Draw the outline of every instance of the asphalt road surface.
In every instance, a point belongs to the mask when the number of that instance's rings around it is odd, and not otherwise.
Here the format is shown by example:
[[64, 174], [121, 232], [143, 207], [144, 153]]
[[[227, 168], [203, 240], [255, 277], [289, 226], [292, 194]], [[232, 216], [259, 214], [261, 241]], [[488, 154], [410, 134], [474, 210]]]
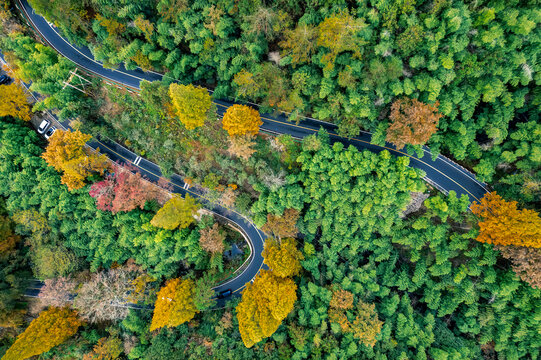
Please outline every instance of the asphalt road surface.
[[[411, 167], [423, 170], [426, 175], [424, 179], [430, 184], [446, 194], [453, 189], [459, 197], [465, 193], [471, 202], [481, 199], [488, 190], [486, 185], [476, 179], [475, 175], [454, 162], [440, 155], [434, 161], [428, 148], [424, 147], [422, 157], [396, 149], [393, 145], [388, 143], [383, 146], [371, 144], [371, 133], [363, 132], [357, 137], [349, 138], [338, 135], [336, 125], [310, 118], [304, 116], [298, 124], [287, 121], [287, 115], [282, 113], [276, 115], [261, 113], [263, 124], [260, 130], [275, 134], [287, 134], [300, 139], [324, 129], [329, 133], [332, 142], [340, 141], [346, 145], [352, 145], [361, 150], [376, 152], [387, 150], [394, 155], [409, 157]], [[44, 41], [83, 70], [98, 76], [115, 85], [124, 87], [131, 91], [138, 91], [142, 80], [153, 81], [162, 80], [165, 75], [154, 72], [146, 72], [140, 69], [127, 70], [122, 66], [114, 70], [104, 68], [101, 63], [95, 60], [88, 48], [73, 45], [60, 35], [58, 30], [41, 16], [35, 13], [26, 0], [18, 0], [17, 6], [29, 23]], [[252, 251], [248, 264], [240, 268], [236, 276], [215, 288], [218, 292], [230, 289], [238, 295], [248, 281], [252, 281], [264, 264], [261, 254], [265, 237], [249, 220], [234, 211], [209, 202], [203, 194], [187, 187], [180, 176], [174, 175], [170, 180], [175, 192], [183, 194], [189, 193], [200, 200], [208, 208], [237, 226], [248, 240]], [[89, 143], [91, 147], [98, 148], [114, 161], [131, 163], [143, 174], [151, 180], [157, 180], [162, 173], [157, 165], [138, 156], [115, 142], [102, 140]], [[235, 102], [215, 99], [220, 117]], [[257, 105], [251, 104], [257, 109]]]

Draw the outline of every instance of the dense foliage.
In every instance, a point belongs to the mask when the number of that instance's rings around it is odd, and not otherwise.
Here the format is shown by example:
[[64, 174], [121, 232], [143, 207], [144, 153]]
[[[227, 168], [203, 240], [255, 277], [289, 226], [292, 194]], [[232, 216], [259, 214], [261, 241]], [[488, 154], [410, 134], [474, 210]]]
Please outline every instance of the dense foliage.
[[[270, 213], [279, 214], [286, 208], [300, 209], [303, 215], [297, 225], [305, 235], [303, 267], [305, 271], [300, 281], [300, 299], [288, 326], [296, 352], [301, 357], [329, 353], [338, 358], [410, 358], [445, 357], [474, 358], [495, 352], [510, 358], [537, 356], [540, 338], [535, 325], [541, 293], [518, 279], [510, 269], [504, 268], [498, 263], [498, 251], [491, 245], [474, 242], [479, 230], [470, 226], [466, 212], [468, 202], [466, 197], [458, 199], [452, 194], [446, 199], [439, 195], [425, 201], [426, 209], [419, 214], [401, 219], [400, 212], [407, 206], [410, 191], [424, 188], [416, 170], [406, 168], [407, 159], [395, 159], [384, 152], [377, 155], [343, 148], [339, 143], [331, 147], [322, 139], [314, 139], [303, 144], [303, 151], [299, 157], [303, 170], [300, 174], [288, 177], [288, 185], [277, 190], [265, 192], [253, 209], [262, 215]], [[372, 303], [384, 323], [373, 347], [362, 346], [364, 337], [354, 337], [355, 333], [371, 334], [364, 323], [369, 306], [352, 307], [347, 313], [331, 311], [335, 291], [351, 292], [351, 304]], [[263, 222], [267, 216], [258, 216], [256, 221]], [[365, 330], [353, 330], [356, 324]], [[299, 346], [299, 335], [303, 340]]]
[[293, 310], [293, 306], [297, 298], [296, 291], [297, 287], [291, 278], [276, 276], [272, 270], [261, 270], [252, 283], [247, 283], [245, 288], [242, 293], [242, 299], [236, 309], [239, 326], [239, 331], [245, 346], [249, 348], [263, 339], [272, 335], [279, 327], [283, 319]]
[[[97, 209], [95, 201], [85, 188], [70, 192], [61, 182], [59, 174], [40, 157], [43, 152], [36, 134], [23, 126], [4, 121], [0, 122], [0, 194], [6, 197], [6, 208], [12, 212], [28, 211], [23, 215], [43, 224], [44, 230], [34, 229], [35, 238], [34, 242], [37, 254], [42, 256], [47, 266], [64, 265], [67, 269], [59, 269], [49, 276], [64, 275], [77, 264], [74, 258], [59, 261], [72, 253], [63, 250], [64, 246], [70, 249], [75, 255], [88, 261], [92, 269], [97, 269], [101, 266], [110, 267], [113, 262], [122, 263], [131, 258], [155, 275], [172, 275], [183, 266], [197, 265], [202, 266], [207, 260], [199, 244], [199, 232], [188, 228], [178, 231], [160, 230], [148, 225], [155, 213], [138, 209], [128, 212], [120, 212], [114, 215]], [[51, 261], [51, 254], [58, 256], [57, 261]], [[28, 225], [34, 223], [30, 221], [23, 221]]]
[[0, 97], [3, 101], [0, 105], [0, 117], [11, 116], [27, 121], [31, 120], [31, 107], [26, 95], [22, 87], [16, 83], [13, 83], [8, 85], [0, 85]]
[[176, 327], [183, 323], [192, 319], [198, 311], [194, 303], [193, 295], [194, 289], [193, 281], [189, 279], [185, 280], [179, 278], [175, 279], [170, 279], [160, 290], [157, 294], [157, 298], [150, 328], [151, 331], [164, 327]]
[[43, 156], [48, 165], [54, 167], [57, 171], [62, 172], [62, 183], [68, 187], [68, 190], [81, 189], [85, 184], [85, 179], [91, 175], [96, 173], [103, 175], [108, 168], [109, 164], [106, 156], [102, 154], [96, 153], [84, 146], [93, 136], [84, 134], [79, 131], [73, 131], [58, 129], [52, 136]]
[[72, 41], [90, 46], [96, 58], [111, 66], [124, 62], [128, 68], [139, 67], [167, 72], [168, 76], [186, 83], [199, 82], [214, 86], [216, 97], [233, 96], [259, 101], [268, 107], [275, 107], [298, 114], [312, 113], [317, 119], [337, 121], [343, 133], [357, 134], [361, 128], [375, 130], [391, 104], [396, 96], [407, 96], [429, 104], [439, 100], [442, 117], [437, 135], [431, 139], [434, 147], [448, 150], [458, 158], [480, 158], [482, 151], [476, 141], [476, 136], [487, 136], [498, 144], [506, 139], [516, 110], [524, 107], [526, 101], [531, 102], [532, 110], [538, 105], [539, 66], [535, 50], [539, 43], [539, 15], [535, 1], [440, 1], [313, 2], [306, 4], [291, 0], [285, 0], [270, 4], [261, 1], [205, 0], [191, 2], [165, 0], [154, 2], [140, 0], [128, 7], [113, 1], [69, 1], [50, 4], [48, 0], [30, 0], [36, 11], [55, 23]]
[[511, 202], [507, 202], [495, 193], [487, 193], [479, 202], [472, 205], [471, 209], [473, 213], [482, 219], [479, 223], [480, 231], [476, 240], [485, 243], [500, 245], [512, 245], [526, 247], [541, 248], [541, 218], [537, 212], [533, 210], [525, 209], [519, 210], [515, 201]]
[[53, 307], [41, 313], [17, 339], [13, 345], [5, 354], [2, 358], [4, 360], [23, 360], [50, 350], [51, 348], [60, 344], [70, 337], [75, 334], [82, 323], [78, 318], [76, 312], [66, 308], [55, 308]]
[[[14, 77], [33, 82], [31, 89], [45, 95], [32, 110], [54, 109], [62, 119], [75, 118], [74, 127], [90, 134], [111, 137], [161, 165], [164, 174], [181, 173], [190, 186], [202, 185], [206, 198], [249, 215], [269, 237], [262, 252], [269, 270], [263, 270], [243, 289], [241, 299], [232, 298], [217, 310], [212, 286], [229, 275], [223, 264], [231, 245], [230, 231], [205, 215], [193, 226], [198, 205], [190, 196], [183, 199], [151, 185], [128, 168], [111, 167], [81, 148], [88, 137], [79, 132], [55, 134], [44, 157], [41, 140], [22, 123], [5, 117], [0, 123], [0, 202], [0, 253], [0, 339], [3, 351], [21, 334], [5, 358], [19, 358], [44, 352], [42, 359], [166, 359], [170, 358], [269, 359], [416, 359], [539, 358], [541, 345], [539, 327], [541, 291], [539, 214], [533, 210], [541, 201], [541, 145], [538, 53], [541, 16], [535, 1], [461, 0], [367, 1], [158, 0], [114, 1], [106, 0], [28, 0], [74, 43], [87, 45], [105, 65], [166, 72], [163, 82], [142, 82], [140, 96], [92, 80], [81, 93], [64, 84], [74, 78], [74, 65], [23, 33], [24, 29], [9, 15], [9, 1], [0, 8], [1, 45]], [[285, 110], [293, 121], [303, 114], [337, 123], [340, 135], [355, 136], [362, 130], [375, 131], [374, 142], [389, 141], [409, 152], [426, 143], [435, 153], [444, 152], [472, 169], [501, 195], [489, 194], [468, 213], [468, 198], [438, 194], [422, 182], [423, 172], [408, 167], [408, 158], [395, 158], [385, 151], [375, 154], [329, 143], [325, 133], [304, 139], [302, 146], [286, 134], [272, 139], [258, 135], [260, 115], [252, 106], [212, 104], [211, 97], [259, 102], [262, 110]], [[29, 313], [46, 309], [23, 333], [27, 304], [21, 300], [29, 275], [46, 281]], [[27, 120], [30, 113], [18, 87], [0, 111]], [[60, 344], [78, 330], [80, 322], [66, 306], [73, 306], [87, 322], [77, 336]], [[426, 201], [416, 204], [414, 193]]]

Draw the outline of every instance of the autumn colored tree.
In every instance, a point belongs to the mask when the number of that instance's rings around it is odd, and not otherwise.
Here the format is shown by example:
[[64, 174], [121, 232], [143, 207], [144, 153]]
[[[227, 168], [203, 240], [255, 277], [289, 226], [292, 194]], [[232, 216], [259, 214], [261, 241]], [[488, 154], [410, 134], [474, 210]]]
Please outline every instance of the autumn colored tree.
[[281, 278], [274, 275], [272, 271], [268, 270], [261, 270], [252, 283], [247, 283], [242, 295], [242, 300], [236, 308], [239, 325], [239, 330], [245, 346], [249, 348], [263, 339], [269, 337], [277, 330], [283, 319], [293, 310], [293, 306], [297, 298], [296, 291], [297, 285], [289, 278]]
[[224, 331], [232, 327], [233, 326], [232, 319], [233, 315], [231, 311], [226, 311], [218, 323], [215, 327], [215, 330], [218, 335], [223, 335]]
[[209, 110], [211, 106], [211, 99], [207, 90], [203, 88], [192, 86], [194, 85], [185, 85], [174, 83], [172, 83], [169, 88], [169, 93], [172, 103], [177, 115], [180, 120], [188, 130], [192, 130], [203, 125], [207, 116]]
[[375, 345], [377, 336], [380, 332], [383, 324], [378, 318], [378, 314], [375, 310], [375, 305], [366, 303], [359, 301], [355, 313], [355, 317], [352, 322], [348, 317], [353, 315], [351, 311], [354, 307], [354, 296], [351, 292], [341, 289], [337, 289], [333, 291], [333, 295], [329, 305], [328, 315], [331, 322], [338, 324], [344, 333], [353, 333], [353, 337], [357, 339], [367, 346], [372, 347]]
[[114, 214], [121, 211], [127, 212], [137, 208], [143, 209], [147, 201], [160, 198], [166, 192], [148, 181], [144, 180], [139, 172], [133, 172], [128, 168], [117, 165], [113, 165], [112, 174], [107, 176], [103, 181], [97, 182], [92, 185], [89, 192], [90, 196], [96, 199], [97, 208], [103, 211], [110, 211]]
[[325, 70], [332, 70], [337, 56], [344, 51], [352, 52], [355, 58], [360, 59], [362, 52], [362, 48], [367, 42], [360, 38], [359, 34], [367, 25], [362, 19], [358, 19], [346, 12], [335, 14], [328, 17], [318, 25], [318, 30], [317, 45], [328, 48], [330, 51], [321, 58], [321, 62], [325, 65]]
[[481, 218], [479, 223], [480, 230], [476, 240], [485, 243], [500, 245], [511, 245], [537, 248], [541, 248], [541, 219], [536, 211], [528, 209], [518, 210], [516, 201], [512, 201], [508, 202], [494, 192], [487, 193], [480, 201], [472, 204], [470, 208], [473, 213]]
[[511, 260], [513, 270], [520, 278], [522, 280], [528, 283], [533, 288], [541, 289], [541, 248], [525, 247], [508, 245], [506, 246], [498, 246], [498, 249], [504, 258]]
[[273, 274], [283, 278], [298, 275], [301, 269], [300, 261], [304, 259], [303, 254], [297, 249], [295, 239], [291, 238], [286, 238], [281, 240], [269, 239], [266, 240], [264, 250], [262, 254], [265, 263], [273, 270]]
[[235, 104], [229, 107], [223, 117], [223, 127], [228, 133], [231, 136], [247, 135], [248, 134], [255, 135], [259, 132], [259, 127], [263, 124], [259, 112], [251, 107], [244, 105]]
[[238, 97], [248, 97], [248, 98], [256, 96], [260, 90], [260, 86], [256, 80], [253, 73], [249, 72], [245, 69], [243, 69], [236, 74], [233, 79], [233, 84], [236, 86], [237, 90], [236, 92]]
[[144, 19], [143, 15], [139, 15], [135, 20], [134, 23], [135, 27], [143, 33], [145, 37], [148, 41], [152, 41], [151, 38], [155, 30], [154, 27], [153, 23], [146, 19]]
[[21, 240], [20, 236], [14, 233], [12, 227], [12, 223], [10, 219], [4, 216], [0, 216], [0, 257], [6, 256], [14, 250], [17, 244]]
[[244, 160], [247, 160], [257, 151], [252, 147], [256, 144], [253, 138], [253, 135], [247, 134], [249, 135], [241, 136], [230, 137], [229, 144], [228, 153], [233, 156], [240, 158]]
[[376, 338], [381, 331], [383, 324], [383, 322], [379, 320], [378, 315], [375, 309], [375, 304], [370, 304], [359, 301], [357, 308], [357, 314], [351, 325], [351, 332], [353, 333], [353, 337], [359, 340], [363, 344], [370, 347], [374, 346], [376, 342]]
[[217, 222], [212, 227], [210, 227], [200, 230], [200, 237], [199, 242], [201, 247], [204, 250], [213, 254], [219, 254], [223, 253], [225, 247], [224, 245], [225, 235]]
[[77, 330], [82, 324], [78, 318], [76, 312], [67, 308], [58, 308], [52, 307], [47, 310], [41, 312], [38, 318], [32, 321], [26, 330], [22, 334], [18, 336], [14, 344], [10, 347], [2, 358], [2, 360], [23, 360], [41, 354], [62, 343], [77, 332]]
[[60, 308], [71, 304], [73, 294], [75, 294], [77, 283], [69, 278], [64, 277], [60, 277], [55, 279], [46, 279], [39, 292], [37, 301], [33, 303], [31, 309], [33, 313], [40, 313], [44, 308], [51, 307], [49, 306]]
[[298, 232], [296, 225], [299, 218], [299, 211], [294, 209], [286, 209], [283, 214], [284, 215], [279, 216], [269, 213], [267, 216], [267, 221], [262, 228], [263, 231], [273, 236], [278, 238], [287, 237], [293, 237], [297, 236]]
[[391, 107], [391, 114], [388, 116], [391, 122], [387, 130], [386, 140], [394, 144], [399, 150], [407, 144], [417, 145], [426, 143], [436, 131], [439, 120], [443, 115], [438, 112], [438, 101], [433, 105], [423, 103], [415, 99], [405, 98], [401, 98], [394, 101]]
[[129, 312], [128, 303], [137, 303], [145, 298], [145, 294], [142, 290], [137, 291], [136, 285], [136, 279], [141, 272], [139, 268], [127, 266], [94, 273], [89, 280], [80, 287], [74, 300], [73, 305], [78, 311], [80, 316], [84, 319], [92, 323], [104, 321], [113, 321], [125, 318]]
[[168, 280], [158, 293], [151, 325], [150, 332], [163, 327], [175, 327], [190, 320], [200, 311], [196, 308], [193, 297], [194, 293], [194, 284], [192, 280], [188, 279], [184, 280], [179, 278]]
[[354, 298], [353, 294], [351, 292], [341, 289], [336, 289], [333, 293], [329, 306], [332, 308], [342, 310], [348, 310], [353, 308]]
[[234, 189], [230, 186], [228, 186], [221, 195], [220, 197], [220, 201], [222, 205], [223, 206], [230, 209], [234, 207], [237, 196], [237, 194]]
[[328, 315], [331, 322], [339, 325], [343, 333], [350, 331], [351, 325], [348, 319], [346, 311], [353, 308], [354, 297], [352, 293], [348, 291], [341, 289], [334, 289], [331, 300], [329, 304]]
[[2, 100], [0, 103], [0, 117], [7, 116], [11, 116], [26, 121], [30, 121], [32, 112], [32, 108], [22, 87], [18, 84], [14, 82], [14, 83], [7, 85], [0, 85], [0, 97]]
[[89, 353], [84, 355], [83, 360], [113, 360], [118, 359], [124, 350], [122, 340], [116, 336], [110, 336], [112, 337], [103, 338], [99, 339], [98, 343], [94, 346], [93, 351]]
[[106, 156], [85, 148], [85, 143], [91, 139], [91, 135], [84, 134], [79, 131], [65, 131], [58, 128], [51, 138], [43, 156], [48, 165], [54, 167], [58, 172], [63, 172], [62, 179], [62, 183], [66, 184], [69, 191], [81, 188], [86, 184], [84, 182], [87, 177], [95, 173], [102, 175], [109, 166], [108, 161]]
[[316, 46], [316, 40], [318, 36], [317, 28], [306, 24], [300, 24], [294, 29], [289, 29], [284, 32], [284, 40], [279, 43], [279, 44], [282, 49], [282, 56], [289, 56], [291, 59], [291, 64], [294, 69], [296, 65], [309, 62], [312, 54], [314, 53]]
[[18, 224], [22, 226], [31, 233], [41, 237], [51, 231], [51, 228], [48, 223], [47, 218], [35, 210], [20, 210], [22, 211], [15, 212], [13, 216], [13, 221]]
[[172, 230], [178, 228], [185, 228], [194, 222], [194, 215], [200, 207], [196, 200], [189, 195], [187, 193], [185, 198], [181, 198], [179, 195], [175, 195], [168, 201], [164, 205], [151, 220], [151, 224], [156, 227]]

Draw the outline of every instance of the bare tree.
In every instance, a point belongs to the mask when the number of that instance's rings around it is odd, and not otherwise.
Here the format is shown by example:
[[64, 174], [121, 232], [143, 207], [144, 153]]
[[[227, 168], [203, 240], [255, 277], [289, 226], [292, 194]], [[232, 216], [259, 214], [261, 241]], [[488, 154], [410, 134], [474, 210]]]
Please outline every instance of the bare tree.
[[128, 268], [119, 268], [93, 274], [90, 280], [81, 287], [74, 301], [73, 306], [79, 311], [79, 315], [84, 319], [93, 323], [103, 321], [115, 321], [125, 318], [128, 314], [130, 306], [130, 302], [136, 302], [144, 297], [144, 290], [137, 289], [136, 280], [141, 271]]
[[45, 285], [40, 290], [37, 301], [31, 305], [31, 312], [36, 314], [40, 312], [45, 308], [51, 306], [61, 308], [67, 305], [70, 305], [77, 285], [75, 281], [65, 277], [61, 277], [54, 279], [48, 279], [44, 281]]

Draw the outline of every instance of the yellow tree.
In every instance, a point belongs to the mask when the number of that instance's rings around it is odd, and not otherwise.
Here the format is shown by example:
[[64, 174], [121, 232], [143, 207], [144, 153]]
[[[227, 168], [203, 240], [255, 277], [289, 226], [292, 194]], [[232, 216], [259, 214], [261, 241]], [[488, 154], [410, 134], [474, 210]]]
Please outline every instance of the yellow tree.
[[47, 310], [41, 312], [38, 318], [32, 321], [28, 328], [22, 334], [18, 336], [16, 341], [8, 350], [2, 358], [2, 360], [22, 360], [41, 354], [62, 343], [77, 332], [77, 330], [82, 324], [78, 318], [76, 312], [67, 308], [58, 308], [52, 307]]
[[297, 298], [296, 291], [297, 285], [289, 278], [282, 278], [275, 276], [270, 270], [262, 270], [257, 276], [253, 283], [247, 283], [242, 295], [242, 299], [236, 309], [240, 333], [245, 346], [249, 348], [261, 340], [270, 336], [277, 330], [283, 319], [293, 310], [293, 306]]
[[0, 117], [7, 116], [11, 116], [26, 121], [30, 121], [32, 112], [31, 110], [31, 106], [22, 87], [16, 83], [13, 83], [9, 85], [0, 85], [0, 99], [3, 99], [0, 103]]
[[471, 211], [483, 219], [479, 222], [480, 232], [475, 240], [485, 243], [500, 245], [511, 245], [538, 248], [541, 248], [541, 219], [536, 211], [528, 209], [518, 210], [516, 201], [507, 202], [494, 192], [485, 194], [479, 203], [472, 204]]
[[177, 115], [180, 120], [188, 130], [192, 130], [203, 125], [212, 103], [209, 93], [206, 89], [189, 85], [185, 85], [172, 83], [169, 88], [169, 93], [172, 103]]
[[291, 65], [294, 67], [299, 64], [305, 63], [309, 61], [316, 48], [317, 28], [306, 24], [300, 24], [294, 29], [289, 29], [284, 31], [284, 40], [279, 43], [280, 46], [283, 50], [282, 56], [290, 56], [291, 60]]
[[305, 259], [303, 255], [296, 247], [295, 240], [292, 238], [286, 238], [281, 240], [267, 239], [265, 245], [262, 255], [264, 257], [264, 261], [273, 271], [275, 275], [283, 278], [298, 275], [301, 269], [300, 259], [301, 260]]
[[248, 106], [236, 104], [228, 108], [223, 117], [223, 128], [227, 131], [230, 136], [240, 136], [250, 134], [255, 135], [259, 132], [259, 128], [263, 123], [258, 111]]
[[185, 228], [194, 222], [194, 215], [200, 207], [196, 200], [187, 194], [184, 199], [178, 195], [175, 195], [165, 203], [163, 207], [158, 211], [151, 221], [153, 226], [170, 230], [176, 229], [178, 227]]
[[237, 88], [237, 93], [236, 91], [237, 96], [242, 97], [255, 97], [260, 90], [260, 86], [256, 80], [253, 74], [249, 72], [245, 69], [242, 69], [239, 73], [235, 74], [233, 79], [233, 83]]
[[185, 322], [189, 321], [199, 312], [196, 307], [194, 301], [194, 283], [191, 279], [183, 280], [179, 278], [169, 280], [160, 290], [157, 295], [157, 299], [150, 328], [150, 332], [163, 327], [175, 327]]
[[58, 129], [51, 138], [45, 152], [42, 156], [49, 166], [54, 167], [58, 172], [63, 172], [62, 179], [62, 183], [66, 184], [70, 191], [76, 189], [82, 188], [85, 184], [85, 179], [94, 173], [99, 173], [101, 176], [109, 166], [107, 157], [84, 147], [85, 143], [91, 139], [91, 135], [84, 134], [79, 131], [65, 131]]
[[352, 52], [354, 57], [360, 59], [362, 46], [367, 43], [357, 35], [368, 25], [362, 20], [354, 17], [346, 12], [343, 12], [338, 14], [334, 14], [328, 17], [318, 25], [318, 32], [317, 45], [328, 48], [330, 51], [321, 58], [321, 62], [325, 65], [325, 70], [332, 70], [334, 67], [334, 63], [339, 53], [347, 51]]

